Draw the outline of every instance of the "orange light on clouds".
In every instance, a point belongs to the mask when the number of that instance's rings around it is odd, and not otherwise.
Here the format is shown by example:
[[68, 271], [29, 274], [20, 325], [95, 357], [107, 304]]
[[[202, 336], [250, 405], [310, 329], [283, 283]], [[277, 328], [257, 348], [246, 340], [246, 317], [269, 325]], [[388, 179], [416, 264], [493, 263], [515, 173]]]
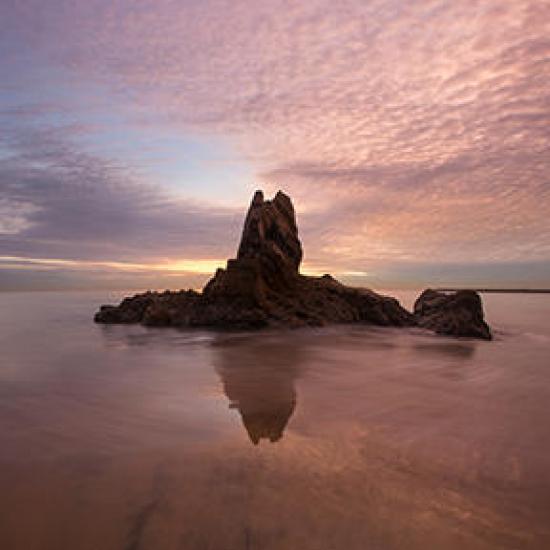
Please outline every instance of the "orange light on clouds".
[[207, 274], [215, 272], [220, 267], [225, 266], [225, 260], [209, 259], [185, 260], [169, 261], [161, 263], [132, 263], [108, 261], [97, 261], [75, 260], [48, 258], [32, 258], [12, 256], [0, 256], [0, 269], [3, 267], [13, 267], [16, 263], [20, 266], [35, 266], [54, 267], [73, 269], [102, 269], [119, 271], [142, 272], [152, 271], [157, 272], [182, 273]]
[[[42, 268], [47, 269], [62, 268], [74, 270], [103, 270], [125, 272], [156, 272], [170, 274], [199, 274], [204, 275], [213, 274], [219, 268], [224, 268], [227, 260], [215, 259], [200, 259], [172, 260], [156, 263], [140, 263], [105, 261], [93, 261], [47, 258], [34, 258], [14, 256], [0, 256], [0, 269], [9, 269]], [[335, 270], [329, 267], [306, 262], [302, 265], [301, 274], [311, 276], [321, 276], [327, 273], [331, 273], [337, 276], [352, 277], [364, 277], [370, 274], [364, 271]]]

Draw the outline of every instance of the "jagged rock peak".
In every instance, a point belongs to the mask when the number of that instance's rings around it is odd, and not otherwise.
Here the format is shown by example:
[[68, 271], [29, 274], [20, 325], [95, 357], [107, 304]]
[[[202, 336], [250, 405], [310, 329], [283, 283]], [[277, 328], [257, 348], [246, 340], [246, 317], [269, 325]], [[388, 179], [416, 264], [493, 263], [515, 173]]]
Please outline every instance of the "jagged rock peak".
[[295, 212], [291, 199], [283, 191], [278, 191], [273, 200], [264, 200], [264, 193], [259, 189], [254, 195], [246, 217], [240, 244], [238, 250], [237, 259], [254, 258], [270, 258], [282, 267], [298, 272], [303, 253], [301, 243], [298, 237]]
[[251, 204], [251, 206], [260, 206], [264, 201], [264, 195], [262, 190], [256, 190], [253, 197]]

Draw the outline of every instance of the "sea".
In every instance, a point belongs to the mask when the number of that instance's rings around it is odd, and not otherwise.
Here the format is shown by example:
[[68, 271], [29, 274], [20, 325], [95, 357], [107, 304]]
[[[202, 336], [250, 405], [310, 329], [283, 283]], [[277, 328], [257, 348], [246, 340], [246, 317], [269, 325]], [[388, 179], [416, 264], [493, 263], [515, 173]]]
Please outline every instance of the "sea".
[[[92, 318], [101, 303], [117, 303], [124, 293], [94, 292], [5, 292], [0, 294], [0, 547], [4, 550], [232, 550], [550, 549], [550, 294], [483, 294], [485, 313], [496, 337], [490, 342], [439, 336], [420, 330], [348, 325], [292, 330], [233, 332], [93, 324]], [[391, 292], [410, 308], [418, 292]]]

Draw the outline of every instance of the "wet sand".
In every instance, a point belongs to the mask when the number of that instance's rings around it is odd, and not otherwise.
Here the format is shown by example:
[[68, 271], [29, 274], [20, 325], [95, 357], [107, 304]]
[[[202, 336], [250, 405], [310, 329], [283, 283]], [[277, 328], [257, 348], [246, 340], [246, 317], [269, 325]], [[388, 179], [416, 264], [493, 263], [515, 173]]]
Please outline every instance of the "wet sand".
[[332, 327], [327, 329], [253, 333], [221, 333], [92, 325], [90, 315], [105, 295], [66, 293], [6, 294], [0, 295], [0, 341], [3, 352], [0, 386], [0, 548], [11, 549], [340, 549], [453, 549], [550, 548], [550, 470], [547, 465], [550, 448], [550, 323], [550, 296], [491, 295], [485, 298], [489, 322], [497, 329], [495, 342], [447, 339], [415, 330]]

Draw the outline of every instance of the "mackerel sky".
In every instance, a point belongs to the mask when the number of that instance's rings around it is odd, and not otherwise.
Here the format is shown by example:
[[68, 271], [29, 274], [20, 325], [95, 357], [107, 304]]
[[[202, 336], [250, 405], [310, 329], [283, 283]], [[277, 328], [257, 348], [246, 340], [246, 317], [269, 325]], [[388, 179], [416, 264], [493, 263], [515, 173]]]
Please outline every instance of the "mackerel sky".
[[270, 195], [281, 188], [293, 197], [305, 252], [305, 272], [331, 272], [345, 281], [382, 288], [415, 287], [430, 284], [501, 286], [550, 286], [550, 3], [542, 1], [340, 0], [140, 0], [2, 0], [0, 10], [0, 289], [37, 288], [143, 288], [201, 286], [211, 270], [235, 253], [245, 210], [256, 187]]

